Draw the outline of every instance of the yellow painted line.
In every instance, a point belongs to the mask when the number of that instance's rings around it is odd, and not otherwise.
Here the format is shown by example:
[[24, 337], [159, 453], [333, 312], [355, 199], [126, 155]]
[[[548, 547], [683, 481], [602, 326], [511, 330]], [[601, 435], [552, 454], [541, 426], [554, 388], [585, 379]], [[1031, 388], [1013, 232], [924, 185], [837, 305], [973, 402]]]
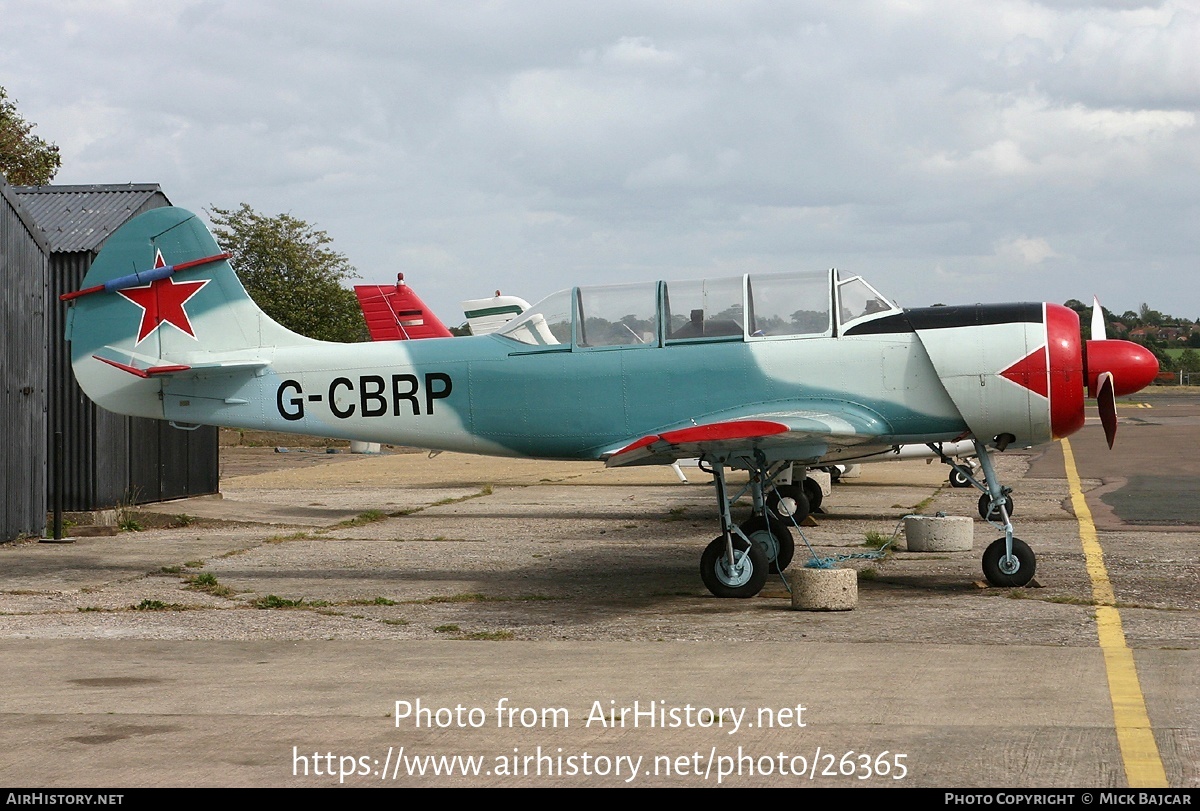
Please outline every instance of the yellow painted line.
[[1154, 737], [1137, 674], [1132, 652], [1126, 642], [1112, 586], [1108, 576], [1093, 519], [1084, 497], [1072, 450], [1068, 439], [1061, 440], [1072, 504], [1076, 515], [1088, 573], [1092, 583], [1099, 644], [1104, 658], [1114, 716], [1114, 722], [1128, 783], [1131, 788], [1169, 787]]

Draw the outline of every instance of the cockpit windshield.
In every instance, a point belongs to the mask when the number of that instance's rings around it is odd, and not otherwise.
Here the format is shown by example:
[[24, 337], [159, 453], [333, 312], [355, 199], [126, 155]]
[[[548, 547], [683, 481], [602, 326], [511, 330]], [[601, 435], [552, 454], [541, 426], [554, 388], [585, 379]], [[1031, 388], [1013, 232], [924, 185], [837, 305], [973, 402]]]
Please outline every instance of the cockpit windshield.
[[839, 283], [838, 288], [840, 315], [839, 321], [843, 326], [855, 321], [883, 313], [898, 312], [899, 308], [876, 291], [860, 277], [856, 276]]

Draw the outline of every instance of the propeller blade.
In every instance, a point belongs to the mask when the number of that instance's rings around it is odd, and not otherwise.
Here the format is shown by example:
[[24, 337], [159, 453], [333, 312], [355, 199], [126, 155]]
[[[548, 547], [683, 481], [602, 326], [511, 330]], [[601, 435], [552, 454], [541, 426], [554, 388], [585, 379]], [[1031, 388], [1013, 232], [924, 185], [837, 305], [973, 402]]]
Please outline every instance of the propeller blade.
[[1106, 329], [1103, 311], [1097, 296], [1094, 296], [1091, 320], [1091, 336], [1092, 340], [1106, 340]]
[[1098, 382], [1098, 389], [1096, 397], [1100, 416], [1110, 450], [1113, 446], [1117, 429], [1116, 403], [1115, 396], [1115, 385], [1112, 373], [1104, 371], [1100, 376]]

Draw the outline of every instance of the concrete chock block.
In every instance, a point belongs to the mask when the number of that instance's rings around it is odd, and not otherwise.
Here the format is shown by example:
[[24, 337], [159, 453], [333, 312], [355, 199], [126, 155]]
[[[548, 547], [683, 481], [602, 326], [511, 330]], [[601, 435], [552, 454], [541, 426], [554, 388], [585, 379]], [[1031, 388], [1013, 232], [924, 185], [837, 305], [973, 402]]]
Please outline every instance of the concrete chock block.
[[909, 516], [904, 519], [906, 543], [909, 552], [934, 552], [971, 551], [973, 547], [974, 523], [971, 518], [958, 516]]
[[350, 452], [353, 454], [378, 454], [382, 451], [380, 443], [352, 440], [350, 443]]
[[817, 569], [798, 567], [789, 571], [789, 577], [792, 590], [792, 610], [829, 611], [844, 611], [853, 610], [857, 604], [857, 571], [848, 568], [834, 569]]

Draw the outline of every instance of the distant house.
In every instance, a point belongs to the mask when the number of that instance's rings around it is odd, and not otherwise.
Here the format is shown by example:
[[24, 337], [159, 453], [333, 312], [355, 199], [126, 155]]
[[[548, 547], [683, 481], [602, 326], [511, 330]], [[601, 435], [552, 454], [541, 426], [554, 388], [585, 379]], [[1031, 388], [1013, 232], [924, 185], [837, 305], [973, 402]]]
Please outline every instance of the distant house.
[[[65, 471], [62, 483], [65, 510], [90, 510], [110, 508], [121, 503], [141, 503], [217, 492], [219, 484], [218, 440], [216, 428], [206, 427], [193, 431], [178, 430], [161, 421], [119, 416], [99, 408], [84, 395], [74, 379], [64, 335], [67, 306], [58, 301], [61, 294], [79, 289], [85, 274], [107, 238], [125, 222], [144, 211], [171, 204], [157, 184], [12, 187], [15, 195], [42, 233], [49, 249], [46, 319], [48, 334], [48, 443], [56, 430], [64, 433]], [[50, 494], [59, 485], [49, 474]]]

